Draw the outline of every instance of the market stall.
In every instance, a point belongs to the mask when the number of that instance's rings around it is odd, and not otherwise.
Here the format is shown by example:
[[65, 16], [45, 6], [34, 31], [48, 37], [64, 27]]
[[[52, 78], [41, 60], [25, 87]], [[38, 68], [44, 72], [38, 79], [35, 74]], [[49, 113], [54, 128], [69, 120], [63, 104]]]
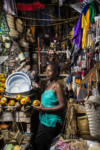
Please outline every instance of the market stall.
[[61, 133], [55, 138], [50, 147], [50, 150], [54, 150], [58, 149], [65, 150], [93, 150], [91, 149], [100, 150], [100, 115], [99, 117], [100, 109], [100, 2], [97, 0], [78, 0], [67, 2], [66, 0], [52, 1], [53, 0], [46, 1], [38, 0], [34, 1], [30, 0], [29, 1], [19, 0], [2, 0], [2, 3], [0, 0], [0, 149], [5, 150], [17, 150], [15, 149], [24, 150], [33, 150], [32, 148], [39, 123], [39, 113], [32, 107], [40, 105], [41, 98], [41, 94], [49, 83], [46, 79], [46, 72], [45, 70], [47, 65], [52, 62], [57, 63], [60, 69], [60, 73], [58, 82], [61, 84], [64, 90], [65, 99], [67, 103], [65, 113], [65, 117]]

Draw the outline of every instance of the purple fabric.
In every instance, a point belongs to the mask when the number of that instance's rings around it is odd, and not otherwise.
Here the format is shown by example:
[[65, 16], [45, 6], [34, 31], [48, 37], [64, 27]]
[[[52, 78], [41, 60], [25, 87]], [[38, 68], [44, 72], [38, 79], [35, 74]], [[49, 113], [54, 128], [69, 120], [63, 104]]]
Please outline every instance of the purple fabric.
[[73, 40], [76, 46], [80, 49], [81, 44], [80, 46], [81, 42], [81, 23], [82, 13], [81, 13], [77, 23], [74, 29], [74, 35]]

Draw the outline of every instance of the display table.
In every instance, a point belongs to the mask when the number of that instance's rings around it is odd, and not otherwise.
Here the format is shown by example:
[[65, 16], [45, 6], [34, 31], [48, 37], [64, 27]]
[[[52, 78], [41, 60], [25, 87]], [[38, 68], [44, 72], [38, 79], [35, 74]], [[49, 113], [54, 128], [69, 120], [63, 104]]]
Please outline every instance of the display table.
[[24, 112], [20, 111], [15, 111], [11, 112], [4, 112], [0, 113], [0, 122], [12, 122], [13, 121], [18, 122], [22, 122], [26, 123], [27, 129], [26, 133], [27, 132], [30, 133], [31, 132], [30, 129], [30, 122], [31, 114], [30, 116], [26, 116], [26, 114]]

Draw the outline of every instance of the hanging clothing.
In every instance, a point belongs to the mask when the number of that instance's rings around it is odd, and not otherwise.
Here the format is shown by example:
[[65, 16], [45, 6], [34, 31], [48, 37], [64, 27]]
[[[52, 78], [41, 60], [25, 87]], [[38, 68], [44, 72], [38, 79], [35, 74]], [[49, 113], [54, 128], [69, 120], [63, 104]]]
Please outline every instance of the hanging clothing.
[[80, 50], [74, 43], [72, 46], [72, 49], [71, 60], [70, 67], [72, 67], [74, 65], [77, 60], [78, 57], [81, 51]]
[[82, 42], [82, 49], [85, 49], [86, 47], [87, 36], [87, 32], [89, 28], [90, 23], [94, 24], [93, 23], [94, 21], [94, 17], [96, 14], [95, 6], [93, 2], [90, 2], [89, 7], [86, 8], [88, 8], [87, 12], [85, 8], [85, 14], [83, 10], [82, 17], [81, 25], [83, 29]]
[[6, 13], [14, 15], [17, 15], [17, 9], [15, 0], [3, 0], [3, 9]]
[[73, 40], [76, 46], [80, 49], [81, 39], [81, 23], [82, 13], [81, 13], [77, 23], [74, 29], [74, 35]]
[[82, 49], [85, 49], [86, 47], [87, 33], [87, 32], [89, 28], [90, 22], [90, 18], [89, 20], [90, 16], [90, 9], [88, 9], [85, 17], [83, 12], [82, 15], [82, 20], [81, 24], [83, 29], [82, 42]]
[[38, 9], [44, 9], [45, 8], [45, 4], [43, 4], [38, 0], [27, 0], [29, 1], [25, 0], [17, 0], [17, 10], [22, 11], [34, 11]]
[[[86, 28], [88, 31], [89, 23], [89, 19], [91, 24], [92, 22], [93, 24], [94, 17], [96, 14], [95, 4], [92, 2], [88, 3], [87, 3], [82, 10], [80, 16], [76, 25], [74, 29], [74, 35], [73, 40], [76, 46], [80, 49], [81, 47], [81, 26], [83, 29], [83, 33], [84, 31], [83, 35], [85, 32], [85, 36], [84, 34], [82, 38], [83, 43], [82, 48], [85, 48], [86, 46], [85, 42], [84, 41], [87, 34], [86, 33]], [[86, 25], [84, 23], [85, 21]]]
[[79, 50], [81, 47], [81, 24], [82, 14], [83, 12], [85, 17], [87, 11], [89, 7], [89, 3], [85, 5], [82, 10], [80, 16], [76, 25], [74, 29], [74, 35], [73, 40], [75, 44], [78, 48]]
[[95, 5], [92, 1], [90, 4], [90, 23], [93, 24], [94, 20], [94, 16], [96, 16], [96, 12]]

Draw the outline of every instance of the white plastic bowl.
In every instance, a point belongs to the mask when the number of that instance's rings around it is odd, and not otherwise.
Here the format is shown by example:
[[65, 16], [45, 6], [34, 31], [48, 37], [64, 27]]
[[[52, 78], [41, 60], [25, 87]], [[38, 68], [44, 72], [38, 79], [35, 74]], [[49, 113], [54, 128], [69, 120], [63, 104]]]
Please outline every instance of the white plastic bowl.
[[[6, 92], [13, 93], [17, 93], [17, 91], [20, 92], [20, 93], [23, 92], [29, 91], [31, 88], [31, 81], [29, 77], [27, 77], [29, 76], [24, 73], [18, 72], [15, 73], [12, 73], [11, 76], [10, 74], [6, 80]], [[14, 88], [15, 90], [15, 91], [13, 90]], [[19, 87], [19, 91], [18, 90]]]

